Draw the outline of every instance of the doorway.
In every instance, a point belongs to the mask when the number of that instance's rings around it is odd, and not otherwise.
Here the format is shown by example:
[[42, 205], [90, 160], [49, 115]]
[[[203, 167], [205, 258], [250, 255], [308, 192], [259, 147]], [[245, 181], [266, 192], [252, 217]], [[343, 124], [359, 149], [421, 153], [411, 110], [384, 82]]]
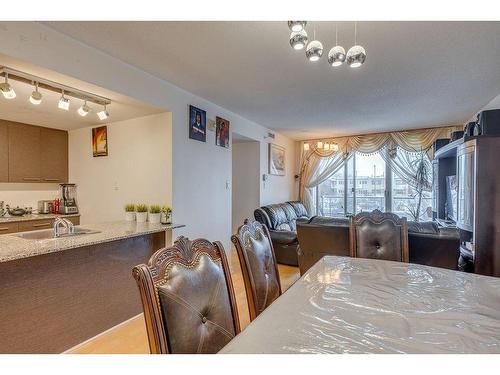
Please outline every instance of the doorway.
[[260, 143], [252, 139], [233, 132], [232, 135], [232, 233], [236, 233], [239, 226], [242, 225], [246, 218], [253, 218], [253, 211], [260, 206]]

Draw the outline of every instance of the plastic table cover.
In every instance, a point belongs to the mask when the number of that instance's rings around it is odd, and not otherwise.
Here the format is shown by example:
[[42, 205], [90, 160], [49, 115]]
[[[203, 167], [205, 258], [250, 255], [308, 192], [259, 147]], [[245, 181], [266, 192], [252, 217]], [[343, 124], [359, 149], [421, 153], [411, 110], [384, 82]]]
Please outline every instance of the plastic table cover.
[[413, 264], [367, 259], [327, 256], [317, 263], [290, 288], [253, 321], [249, 326], [222, 349], [219, 353], [500, 353], [500, 279], [496, 278]]

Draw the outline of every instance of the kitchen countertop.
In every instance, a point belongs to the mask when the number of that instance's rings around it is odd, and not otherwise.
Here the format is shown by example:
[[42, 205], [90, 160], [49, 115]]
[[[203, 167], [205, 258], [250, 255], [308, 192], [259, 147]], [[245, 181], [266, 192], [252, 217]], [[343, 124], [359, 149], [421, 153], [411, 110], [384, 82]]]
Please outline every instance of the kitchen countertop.
[[171, 224], [167, 225], [158, 224], [119, 221], [113, 222], [94, 224], [86, 224], [77, 227], [99, 231], [99, 233], [87, 234], [69, 237], [64, 237], [40, 240], [25, 239], [17, 237], [15, 233], [2, 235], [0, 237], [0, 263], [40, 255], [51, 253], [118, 240], [140, 236], [174, 229], [184, 227], [184, 225]]
[[79, 214], [69, 214], [65, 215], [61, 214], [28, 214], [30, 215], [16, 216], [6, 216], [0, 217], [0, 224], [5, 223], [28, 221], [40, 220], [51, 219], [58, 217], [78, 217], [81, 215]]

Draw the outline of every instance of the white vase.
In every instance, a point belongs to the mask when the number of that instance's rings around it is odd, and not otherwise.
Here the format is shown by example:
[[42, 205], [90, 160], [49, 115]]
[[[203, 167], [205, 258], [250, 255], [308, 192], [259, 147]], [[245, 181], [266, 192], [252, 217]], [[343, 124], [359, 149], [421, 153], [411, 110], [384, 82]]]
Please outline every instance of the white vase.
[[160, 223], [160, 213], [149, 213], [149, 219], [148, 219], [150, 223], [155, 224], [156, 224]]
[[136, 213], [134, 212], [126, 212], [125, 215], [125, 220], [129, 222], [135, 221], [136, 219]]
[[140, 223], [143, 223], [147, 221], [147, 212], [137, 212], [136, 215], [136, 221]]

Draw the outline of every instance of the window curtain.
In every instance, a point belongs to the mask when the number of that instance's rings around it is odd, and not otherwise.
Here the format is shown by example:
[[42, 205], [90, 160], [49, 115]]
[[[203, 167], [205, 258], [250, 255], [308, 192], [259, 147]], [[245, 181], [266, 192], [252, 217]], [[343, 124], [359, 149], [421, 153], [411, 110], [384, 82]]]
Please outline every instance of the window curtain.
[[[409, 183], [413, 186], [415, 179], [411, 176], [416, 169], [415, 155], [425, 152], [429, 160], [433, 160], [433, 145], [436, 139], [445, 138], [450, 138], [451, 132], [461, 130], [461, 126], [446, 127], [362, 135], [327, 139], [322, 139], [323, 143], [335, 144], [338, 146], [333, 150], [326, 150], [317, 147], [316, 141], [302, 141], [302, 150], [299, 192], [299, 196], [311, 215], [316, 212], [313, 189], [328, 179], [341, 168], [343, 164], [354, 152], [358, 152], [367, 154], [377, 152], [386, 147], [388, 152], [380, 152], [381, 156], [391, 161], [391, 166], [396, 174]], [[309, 143], [309, 150], [305, 151], [303, 145]]]

